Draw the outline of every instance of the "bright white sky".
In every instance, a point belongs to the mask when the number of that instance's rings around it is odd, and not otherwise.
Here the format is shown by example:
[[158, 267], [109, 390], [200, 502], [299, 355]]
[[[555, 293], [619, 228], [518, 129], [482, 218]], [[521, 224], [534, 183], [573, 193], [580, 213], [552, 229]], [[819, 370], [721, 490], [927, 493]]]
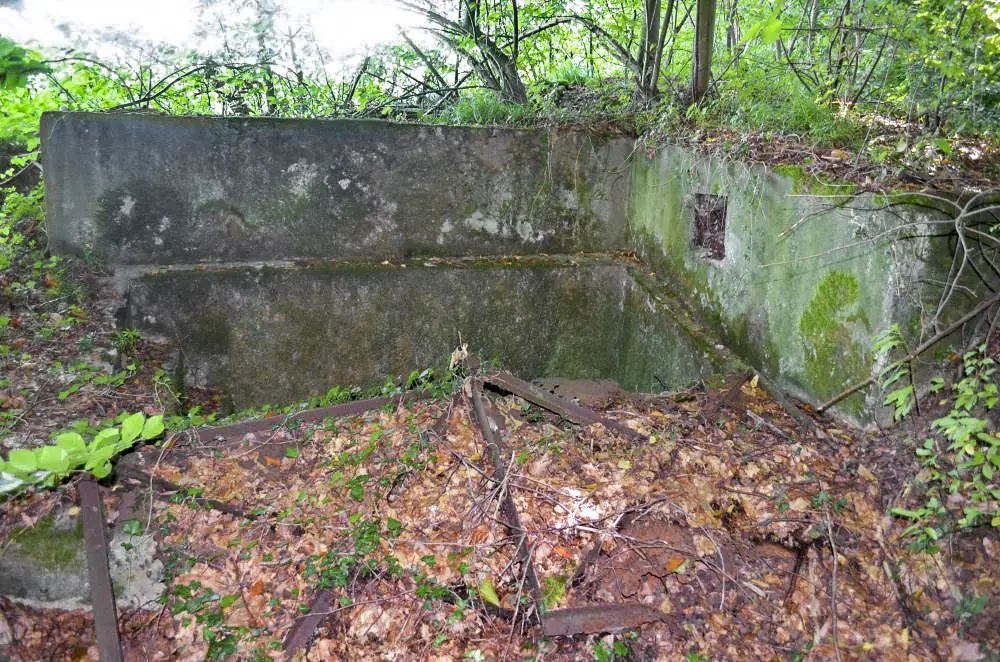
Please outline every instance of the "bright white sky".
[[[74, 33], [112, 28], [125, 31], [136, 37], [180, 47], [194, 46], [198, 0], [23, 0], [23, 10], [17, 11], [0, 0], [0, 33], [18, 42], [57, 48], [70, 46], [74, 43], [61, 27], [70, 27]], [[398, 24], [409, 30], [421, 24], [415, 16], [390, 0], [281, 0], [281, 5], [289, 16], [292, 29], [311, 26], [318, 43], [339, 66], [375, 45], [398, 39]], [[101, 56], [109, 54], [103, 49], [96, 49]]]

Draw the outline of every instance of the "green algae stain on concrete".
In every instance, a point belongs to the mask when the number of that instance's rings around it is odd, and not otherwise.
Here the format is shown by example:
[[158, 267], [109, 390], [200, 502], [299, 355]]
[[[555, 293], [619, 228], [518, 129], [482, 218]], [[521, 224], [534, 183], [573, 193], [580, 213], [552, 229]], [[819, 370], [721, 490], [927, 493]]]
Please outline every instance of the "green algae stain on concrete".
[[833, 202], [838, 206], [845, 204], [850, 201], [851, 197], [859, 193], [859, 188], [852, 183], [835, 181], [814, 174], [808, 173], [802, 165], [794, 164], [781, 164], [772, 166], [771, 171], [792, 181], [792, 191], [802, 194], [810, 194], [820, 196], [843, 196], [841, 200]]
[[81, 522], [76, 517], [45, 517], [32, 527], [15, 529], [11, 534], [9, 544], [0, 551], [0, 594], [33, 604], [44, 604], [74, 609], [82, 607], [86, 602], [88, 589]]
[[81, 569], [83, 544], [82, 522], [78, 521], [74, 526], [68, 528], [56, 526], [52, 518], [43, 518], [34, 527], [15, 530], [12, 539], [21, 550], [32, 557], [39, 567], [51, 572], [77, 572]]
[[[822, 280], [808, 306], [800, 318], [799, 329], [804, 344], [805, 356], [805, 375], [807, 382], [819, 398], [825, 400], [835, 395], [852, 383], [868, 375], [864, 346], [856, 340], [855, 332], [860, 324], [870, 334], [870, 325], [860, 305], [861, 289], [855, 275], [841, 271], [832, 271]], [[863, 406], [863, 399], [859, 396], [847, 401], [845, 408], [853, 412], [859, 411]]]

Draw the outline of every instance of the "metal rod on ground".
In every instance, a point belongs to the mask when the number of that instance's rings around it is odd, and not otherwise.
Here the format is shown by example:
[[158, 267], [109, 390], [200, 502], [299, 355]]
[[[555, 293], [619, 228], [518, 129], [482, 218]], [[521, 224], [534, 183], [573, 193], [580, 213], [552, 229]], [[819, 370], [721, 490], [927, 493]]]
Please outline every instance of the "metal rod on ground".
[[517, 555], [524, 569], [525, 581], [530, 589], [536, 612], [540, 623], [544, 624], [545, 605], [543, 592], [533, 565], [527, 536], [521, 524], [519, 515], [506, 481], [506, 471], [498, 437], [485, 410], [480, 381], [474, 380], [472, 389], [473, 411], [487, 445], [490, 459], [494, 466], [493, 480], [497, 483], [497, 489], [502, 491], [498, 496], [503, 522], [517, 540]]
[[207, 443], [221, 438], [228, 439], [238, 439], [248, 434], [269, 430], [275, 426], [293, 422], [309, 422], [328, 418], [360, 415], [387, 405], [397, 405], [401, 403], [434, 398], [428, 390], [409, 391], [397, 396], [373, 398], [349, 402], [334, 406], [300, 411], [284, 415], [268, 417], [224, 426], [199, 428], [197, 432], [199, 440]]
[[332, 601], [332, 594], [330, 590], [322, 589], [317, 594], [310, 607], [310, 613], [298, 619], [286, 639], [284, 645], [285, 659], [290, 659], [294, 657], [297, 651], [304, 649], [316, 630], [330, 614], [329, 612]]
[[91, 596], [98, 650], [101, 662], [119, 662], [123, 659], [118, 624], [118, 617], [108, 563], [108, 550], [102, 504], [97, 484], [90, 479], [79, 482], [77, 488], [81, 509], [91, 592]]

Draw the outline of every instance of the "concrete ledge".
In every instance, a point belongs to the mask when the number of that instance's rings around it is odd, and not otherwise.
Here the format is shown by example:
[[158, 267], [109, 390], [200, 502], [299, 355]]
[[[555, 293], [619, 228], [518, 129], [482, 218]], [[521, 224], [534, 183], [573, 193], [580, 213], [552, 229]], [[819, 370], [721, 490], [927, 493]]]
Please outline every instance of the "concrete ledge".
[[128, 323], [146, 334], [172, 340], [185, 348], [185, 368], [190, 382], [224, 388], [236, 406], [294, 401], [323, 391], [335, 384], [374, 385], [388, 377], [439, 362], [462, 342], [520, 375], [619, 379], [625, 388], [659, 391], [669, 385], [677, 388], [718, 373], [720, 364], [711, 345], [700, 340], [662, 311], [632, 279], [626, 266], [610, 259], [565, 258], [486, 260], [385, 265], [369, 263], [322, 263], [305, 266], [246, 266], [160, 270], [132, 277], [128, 298]]

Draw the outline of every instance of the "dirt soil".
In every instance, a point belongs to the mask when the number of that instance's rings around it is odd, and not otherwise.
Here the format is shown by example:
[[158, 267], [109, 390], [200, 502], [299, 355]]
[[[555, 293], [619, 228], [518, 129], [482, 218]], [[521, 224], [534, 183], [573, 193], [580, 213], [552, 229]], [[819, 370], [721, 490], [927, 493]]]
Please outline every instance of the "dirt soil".
[[[500, 434], [507, 480], [498, 485], [470, 405], [471, 379], [453, 397], [421, 401], [306, 426], [276, 418], [272, 430], [206, 444], [187, 433], [127, 457], [127, 466], [177, 486], [121, 478], [104, 490], [110, 524], [133, 518], [158, 538], [170, 589], [162, 602], [120, 615], [127, 660], [282, 658], [291, 639], [300, 644], [295, 659], [409, 659], [692, 660], [801, 659], [972, 660], [1000, 651], [1000, 613], [997, 609], [998, 539], [983, 530], [955, 539], [937, 556], [907, 551], [900, 525], [884, 515], [900, 488], [894, 479], [888, 495], [878, 472], [894, 476], [911, 470], [912, 450], [865, 440], [827, 422], [799, 424], [750, 380], [714, 391], [698, 389], [668, 396], [611, 395], [596, 409], [648, 437], [644, 443], [624, 438], [600, 424], [580, 428], [501, 392], [488, 392], [489, 410]], [[97, 659], [89, 613], [34, 610], [0, 602], [0, 637], [11, 660]], [[536, 606], [523, 559], [497, 499], [510, 493], [524, 529], [544, 604]], [[582, 634], [543, 637], [537, 614], [553, 623], [557, 617]], [[37, 517], [33, 499], [23, 499], [7, 512]], [[556, 609], [586, 606], [600, 608], [567, 620]], [[310, 612], [318, 612], [316, 629], [300, 625]], [[205, 498], [223, 502], [225, 511], [206, 506]], [[633, 605], [632, 611], [610, 612], [611, 605]]]

